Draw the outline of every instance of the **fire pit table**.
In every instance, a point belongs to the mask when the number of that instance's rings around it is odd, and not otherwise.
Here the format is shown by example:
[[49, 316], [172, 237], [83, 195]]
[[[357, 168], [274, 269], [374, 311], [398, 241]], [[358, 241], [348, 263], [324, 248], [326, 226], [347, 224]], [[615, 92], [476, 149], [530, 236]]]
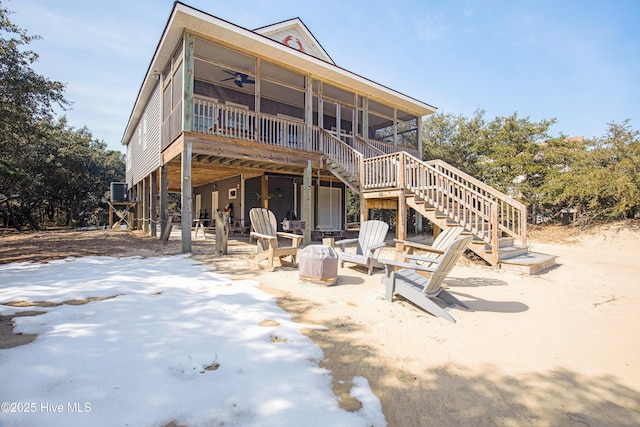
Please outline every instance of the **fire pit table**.
[[309, 245], [299, 252], [299, 277], [301, 281], [319, 284], [332, 285], [337, 282], [338, 261], [338, 257], [335, 251], [332, 247], [323, 245]]

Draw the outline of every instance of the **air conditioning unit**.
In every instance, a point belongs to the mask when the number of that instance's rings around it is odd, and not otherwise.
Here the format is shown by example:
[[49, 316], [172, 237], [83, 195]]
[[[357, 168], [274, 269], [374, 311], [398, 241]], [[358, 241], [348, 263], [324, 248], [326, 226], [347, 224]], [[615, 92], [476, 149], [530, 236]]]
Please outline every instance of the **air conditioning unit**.
[[121, 182], [111, 182], [111, 202], [128, 202], [128, 187], [127, 183]]

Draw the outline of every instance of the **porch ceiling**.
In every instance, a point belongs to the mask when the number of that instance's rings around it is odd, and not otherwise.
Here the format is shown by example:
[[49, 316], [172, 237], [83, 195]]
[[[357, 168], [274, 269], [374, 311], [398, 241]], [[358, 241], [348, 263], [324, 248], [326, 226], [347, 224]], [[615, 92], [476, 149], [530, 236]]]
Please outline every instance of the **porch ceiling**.
[[192, 174], [191, 181], [193, 186], [199, 186], [241, 174], [257, 176], [267, 172], [286, 174], [302, 175], [309, 161], [313, 170], [323, 169], [322, 158], [319, 154], [275, 147], [244, 140], [186, 132], [183, 136], [177, 139], [162, 152], [162, 163], [168, 165], [168, 181], [169, 191], [180, 191], [181, 185], [182, 155], [184, 143], [190, 143], [192, 147], [192, 159], [191, 164]]
[[[191, 182], [194, 187], [200, 186], [242, 174], [249, 176], [259, 176], [266, 172], [300, 175], [304, 174], [304, 167], [297, 165], [268, 162], [246, 159], [237, 159], [213, 155], [197, 154], [192, 155], [192, 173]], [[181, 156], [175, 158], [168, 163], [168, 186], [170, 192], [179, 192], [181, 189]]]

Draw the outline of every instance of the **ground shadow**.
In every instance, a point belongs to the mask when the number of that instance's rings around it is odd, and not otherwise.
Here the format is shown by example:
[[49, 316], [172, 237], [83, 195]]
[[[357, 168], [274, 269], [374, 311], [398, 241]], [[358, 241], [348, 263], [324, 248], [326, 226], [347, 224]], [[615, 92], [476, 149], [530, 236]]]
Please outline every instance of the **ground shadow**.
[[[640, 393], [618, 382], [615, 378], [607, 376], [586, 376], [578, 372], [563, 368], [545, 372], [525, 372], [515, 377], [506, 375], [495, 365], [465, 367], [459, 363], [415, 371], [404, 369], [405, 363], [396, 363], [380, 354], [381, 350], [370, 345], [358, 343], [357, 336], [362, 333], [363, 326], [349, 316], [341, 316], [328, 323], [325, 331], [314, 330], [308, 334], [326, 353], [334, 355], [320, 364], [333, 372], [333, 389], [344, 409], [355, 411], [361, 407], [360, 403], [349, 395], [352, 379], [359, 375], [367, 378], [373, 391], [380, 399], [389, 425], [410, 427], [441, 426], [549, 425], [610, 426], [630, 427], [640, 425]], [[314, 306], [313, 302], [289, 295], [279, 299], [279, 304], [288, 311], [295, 314], [297, 321], [307, 322], [315, 320], [307, 316]], [[438, 343], [434, 342], [433, 351], [439, 352]], [[420, 360], [428, 360], [430, 354], [423, 354]]]
[[462, 278], [452, 277], [448, 277], [443, 281], [447, 286], [456, 287], [473, 287], [496, 286], [508, 286], [508, 282], [503, 280], [490, 278], [480, 277], [468, 277]]

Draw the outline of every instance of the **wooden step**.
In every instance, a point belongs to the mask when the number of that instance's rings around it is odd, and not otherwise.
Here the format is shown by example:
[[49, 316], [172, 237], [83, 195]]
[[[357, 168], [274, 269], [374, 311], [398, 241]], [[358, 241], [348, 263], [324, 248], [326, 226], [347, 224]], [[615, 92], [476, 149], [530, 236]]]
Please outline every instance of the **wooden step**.
[[[514, 242], [514, 238], [510, 237], [500, 237], [499, 240], [499, 248], [507, 248], [513, 246], [515, 246]], [[471, 244], [480, 245], [484, 244], [487, 247], [485, 249], [490, 252], [491, 250], [491, 245], [486, 243], [486, 242], [481, 239], [481, 236], [476, 235], [476, 237], [471, 243]]]
[[508, 271], [515, 271], [530, 275], [538, 274], [556, 266], [556, 257], [557, 256], [533, 252], [528, 252], [527, 254], [514, 257], [505, 260], [501, 260], [498, 264], [498, 268]]
[[498, 247], [498, 256], [499, 262], [505, 260], [527, 254], [529, 252], [527, 247], [523, 246], [519, 246], [511, 245], [512, 246]]

